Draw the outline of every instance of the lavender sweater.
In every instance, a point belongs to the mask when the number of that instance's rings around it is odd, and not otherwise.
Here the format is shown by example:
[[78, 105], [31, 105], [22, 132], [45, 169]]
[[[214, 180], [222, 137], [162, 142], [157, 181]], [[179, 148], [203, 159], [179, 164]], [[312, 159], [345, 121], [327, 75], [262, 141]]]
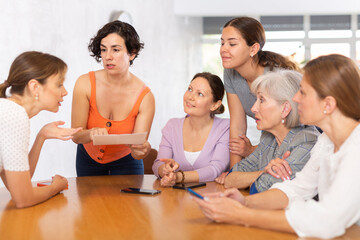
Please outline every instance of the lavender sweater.
[[158, 169], [161, 164], [165, 164], [158, 159], [167, 158], [173, 158], [179, 165], [179, 170], [188, 171], [196, 170], [198, 173], [200, 182], [212, 181], [228, 168], [230, 160], [229, 149], [229, 129], [230, 123], [229, 119], [223, 119], [215, 117], [214, 120], [213, 125], [205, 144], [193, 166], [188, 162], [184, 155], [183, 138], [182, 131], [183, 133], [183, 128], [184, 118], [176, 118], [170, 119], [162, 131], [162, 140], [160, 144], [157, 158], [154, 162], [152, 169], [155, 175], [159, 178]]

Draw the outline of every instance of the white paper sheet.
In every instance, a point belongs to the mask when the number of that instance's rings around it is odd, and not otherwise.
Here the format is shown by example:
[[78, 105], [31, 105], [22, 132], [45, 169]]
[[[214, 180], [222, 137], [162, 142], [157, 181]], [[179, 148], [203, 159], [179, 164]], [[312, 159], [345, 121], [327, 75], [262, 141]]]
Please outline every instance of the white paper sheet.
[[147, 133], [143, 133], [123, 134], [119, 134], [99, 135], [94, 135], [93, 140], [93, 145], [110, 145], [129, 144], [143, 144], [146, 140]]

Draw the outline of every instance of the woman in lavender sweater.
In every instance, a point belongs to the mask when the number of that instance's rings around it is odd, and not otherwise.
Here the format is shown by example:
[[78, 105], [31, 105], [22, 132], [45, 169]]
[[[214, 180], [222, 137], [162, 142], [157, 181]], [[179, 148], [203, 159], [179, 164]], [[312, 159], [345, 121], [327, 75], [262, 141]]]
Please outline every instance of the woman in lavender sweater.
[[224, 87], [222, 81], [218, 76], [208, 73], [199, 73], [195, 75], [183, 97], [184, 111], [187, 115], [183, 118], [176, 118], [170, 119], [162, 131], [162, 140], [159, 149], [158, 156], [153, 165], [152, 169], [156, 176], [161, 178], [161, 186], [172, 186], [176, 183], [212, 181], [228, 168], [229, 164], [229, 119], [223, 119], [215, 117], [215, 114], [220, 114], [224, 112], [224, 108], [222, 101], [224, 94]]

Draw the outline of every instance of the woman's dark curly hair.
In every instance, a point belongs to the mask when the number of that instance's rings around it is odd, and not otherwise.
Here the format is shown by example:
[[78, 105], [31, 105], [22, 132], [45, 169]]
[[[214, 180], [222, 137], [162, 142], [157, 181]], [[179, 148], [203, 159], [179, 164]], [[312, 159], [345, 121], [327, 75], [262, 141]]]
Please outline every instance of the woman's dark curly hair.
[[117, 21], [110, 22], [103, 26], [91, 40], [88, 46], [89, 51], [91, 52], [90, 55], [95, 58], [96, 61], [99, 62], [101, 61], [101, 51], [100, 46], [101, 40], [111, 33], [116, 33], [124, 39], [127, 50], [129, 54], [135, 54], [135, 58], [129, 62], [132, 66], [133, 61], [139, 54], [140, 50], [144, 48], [144, 43], [140, 42], [140, 39], [135, 29], [130, 24], [116, 20]]

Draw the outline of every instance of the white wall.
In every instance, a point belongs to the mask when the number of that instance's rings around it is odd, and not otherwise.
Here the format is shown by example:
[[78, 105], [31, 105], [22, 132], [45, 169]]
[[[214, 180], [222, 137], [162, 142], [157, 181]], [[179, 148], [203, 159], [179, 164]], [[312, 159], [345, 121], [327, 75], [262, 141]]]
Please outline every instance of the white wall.
[[251, 1], [247, 0], [220, 0], [174, 0], [174, 10], [175, 14], [187, 16], [241, 16], [245, 15], [248, 16], [271, 15], [290, 15], [325, 14], [345, 14], [360, 13], [360, 0], [344, 0], [340, 1], [336, 0], [303, 0], [299, 1], [295, 0], [274, 0], [276, 1], [262, 0]]
[[[131, 71], [141, 78], [152, 90], [156, 99], [156, 112], [150, 137], [151, 144], [157, 149], [161, 138], [161, 129], [170, 117], [183, 117], [182, 96], [191, 77], [197, 72], [201, 71], [201, 43], [202, 23], [200, 18], [187, 16], [216, 16], [223, 15], [309, 14], [360, 13], [360, 0], [344, 0], [340, 3], [334, 0], [304, 0], [295, 7], [295, 1], [281, 0], [277, 1], [259, 0], [255, 5], [252, 1], [222, 0], [106, 0], [102, 1], [94, 0], [0, 0], [0, 82], [6, 79], [10, 65], [14, 58], [23, 51], [34, 50], [47, 52], [60, 57], [66, 61], [69, 67], [65, 86], [69, 93], [58, 114], [43, 112], [31, 119], [31, 143], [39, 129], [45, 124], [51, 121], [62, 120], [66, 121], [66, 127], [70, 126], [72, 90], [78, 76], [92, 70], [102, 68], [89, 55], [87, 48], [88, 42], [98, 29], [108, 22], [114, 11], [123, 10], [128, 11], [132, 16], [134, 25], [146, 47], [135, 61]], [[45, 144], [33, 180], [48, 179], [56, 173], [69, 177], [75, 177], [75, 155], [76, 145], [70, 141], [48, 140]]]
[[[87, 48], [88, 42], [98, 29], [108, 22], [113, 11], [124, 10], [130, 13], [133, 19], [133, 24], [145, 46], [139, 57], [135, 61], [131, 71], [145, 82], [152, 90], [156, 99], [156, 112], [150, 137], [150, 143], [157, 149], [161, 138], [161, 130], [169, 118], [183, 116], [182, 96], [191, 78], [196, 72], [201, 71], [201, 44], [202, 22], [200, 18], [191, 18], [173, 15], [173, 1], [165, 0], [108, 0], [104, 1], [92, 0], [30, 0], [26, 1], [18, 0], [0, 0], [0, 82], [4, 81], [7, 77], [10, 65], [14, 58], [23, 51], [34, 50], [51, 53], [63, 59], [68, 65], [67, 79], [64, 84], [69, 93], [58, 113], [43, 112], [31, 119], [31, 144], [39, 129], [45, 124], [51, 121], [62, 120], [66, 121], [66, 127], [70, 127], [72, 92], [73, 86], [78, 76], [92, 70], [101, 68], [89, 54]], [[75, 162], [76, 146], [72, 141], [64, 142], [57, 140], [48, 140], [44, 146], [33, 180], [49, 179], [53, 175], [57, 173], [68, 177], [75, 177]]]

